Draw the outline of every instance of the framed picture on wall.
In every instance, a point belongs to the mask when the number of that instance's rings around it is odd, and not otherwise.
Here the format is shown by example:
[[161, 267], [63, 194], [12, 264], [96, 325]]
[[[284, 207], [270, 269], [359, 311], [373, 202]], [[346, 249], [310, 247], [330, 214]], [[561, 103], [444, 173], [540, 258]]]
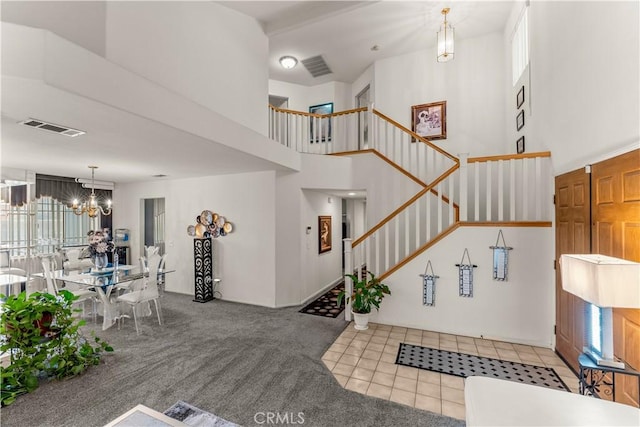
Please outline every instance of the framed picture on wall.
[[525, 149], [525, 136], [523, 135], [518, 139], [516, 144], [517, 146], [517, 153], [520, 154], [524, 153]]
[[523, 105], [525, 98], [525, 90], [524, 85], [523, 85], [517, 94], [517, 109], [518, 109]]
[[430, 140], [446, 139], [446, 101], [436, 102], [412, 106], [412, 131], [420, 136]]
[[331, 216], [318, 216], [318, 225], [319, 235], [318, 233], [319, 241], [319, 253], [322, 253], [330, 251], [332, 247], [332, 229]]
[[310, 121], [310, 139], [311, 143], [315, 143], [331, 141], [332, 134], [331, 123], [331, 117], [319, 117], [321, 116], [333, 114], [333, 102], [316, 105], [309, 107], [309, 113], [314, 114], [309, 117]]
[[518, 131], [522, 129], [524, 126], [525, 125], [525, 121], [524, 110], [521, 110], [518, 114], [516, 119], [517, 129]]

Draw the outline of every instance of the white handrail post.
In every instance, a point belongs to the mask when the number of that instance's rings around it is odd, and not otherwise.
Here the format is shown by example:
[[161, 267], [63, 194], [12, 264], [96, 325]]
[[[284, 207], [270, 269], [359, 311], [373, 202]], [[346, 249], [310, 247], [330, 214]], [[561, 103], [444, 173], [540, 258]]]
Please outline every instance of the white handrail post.
[[460, 153], [458, 155], [460, 162], [460, 188], [459, 211], [459, 217], [460, 221], [467, 221], [468, 199], [468, 164], [467, 160], [469, 155], [468, 153]]
[[[343, 238], [344, 246], [345, 272], [345, 274], [353, 274], [352, 238]], [[345, 275], [345, 296], [350, 297], [353, 291], [353, 283], [350, 277]], [[345, 321], [351, 321], [351, 304], [347, 302], [345, 297]]]

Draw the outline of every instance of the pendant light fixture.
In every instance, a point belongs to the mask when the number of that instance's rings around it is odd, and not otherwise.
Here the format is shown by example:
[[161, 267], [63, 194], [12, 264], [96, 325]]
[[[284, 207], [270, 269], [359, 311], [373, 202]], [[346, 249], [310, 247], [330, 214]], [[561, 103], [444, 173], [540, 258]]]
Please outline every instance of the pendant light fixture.
[[107, 205], [107, 209], [103, 209], [98, 203], [95, 193], [95, 182], [94, 178], [95, 170], [99, 167], [95, 166], [87, 166], [92, 170], [91, 189], [91, 193], [89, 199], [79, 204], [77, 199], [74, 199], [72, 205], [72, 209], [74, 213], [79, 216], [85, 213], [91, 218], [95, 217], [100, 213], [103, 215], [107, 216], [111, 214], [111, 200], [108, 200]]
[[437, 62], [446, 62], [454, 59], [454, 30], [447, 20], [447, 15], [451, 8], [444, 8], [441, 12], [444, 17], [444, 21], [437, 34]]

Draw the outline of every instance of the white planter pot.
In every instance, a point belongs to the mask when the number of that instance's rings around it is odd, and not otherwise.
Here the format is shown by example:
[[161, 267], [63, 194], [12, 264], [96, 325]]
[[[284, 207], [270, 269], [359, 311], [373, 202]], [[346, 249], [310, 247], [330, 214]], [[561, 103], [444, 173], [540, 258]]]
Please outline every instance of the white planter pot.
[[354, 324], [355, 329], [360, 330], [366, 330], [368, 329], [368, 325], [369, 313], [365, 314], [360, 313], [356, 313], [352, 311], [352, 313], [354, 318], [355, 326]]

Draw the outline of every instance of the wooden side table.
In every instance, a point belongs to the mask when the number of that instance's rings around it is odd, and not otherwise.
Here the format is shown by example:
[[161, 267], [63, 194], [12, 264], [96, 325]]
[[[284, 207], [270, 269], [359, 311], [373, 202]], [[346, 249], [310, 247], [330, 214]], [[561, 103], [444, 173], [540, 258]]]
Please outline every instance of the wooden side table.
[[[615, 402], [616, 374], [636, 376], [639, 380], [639, 396], [640, 394], [640, 372], [634, 370], [630, 368], [620, 369], [604, 366], [597, 365], [587, 354], [581, 354], [578, 359], [580, 371], [579, 374], [579, 390], [580, 394], [600, 397], [599, 393], [610, 396]], [[611, 382], [606, 379], [606, 373], [611, 373]]]

